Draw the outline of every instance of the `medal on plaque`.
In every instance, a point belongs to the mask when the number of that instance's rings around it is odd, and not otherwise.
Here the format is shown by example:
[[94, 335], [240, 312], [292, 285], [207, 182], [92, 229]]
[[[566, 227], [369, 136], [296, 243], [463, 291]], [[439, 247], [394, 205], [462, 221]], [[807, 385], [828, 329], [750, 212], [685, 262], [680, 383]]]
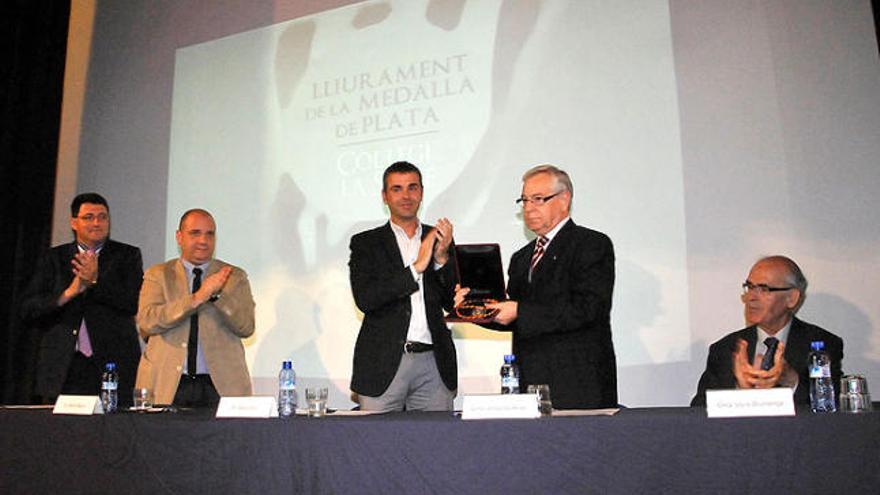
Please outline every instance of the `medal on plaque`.
[[458, 272], [458, 279], [461, 286], [470, 288], [470, 292], [465, 296], [465, 300], [454, 309], [454, 316], [447, 317], [447, 321], [456, 322], [487, 323], [497, 314], [497, 310], [488, 308], [487, 304], [506, 300], [502, 264], [499, 244], [462, 244], [455, 246], [456, 265]]

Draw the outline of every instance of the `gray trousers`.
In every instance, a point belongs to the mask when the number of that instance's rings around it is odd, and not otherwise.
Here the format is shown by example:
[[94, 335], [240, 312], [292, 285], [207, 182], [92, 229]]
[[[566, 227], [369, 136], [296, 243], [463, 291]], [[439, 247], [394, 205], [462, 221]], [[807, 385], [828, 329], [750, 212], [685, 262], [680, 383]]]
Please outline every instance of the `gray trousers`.
[[409, 411], [451, 411], [456, 393], [445, 386], [439, 374], [433, 351], [417, 353], [404, 353], [397, 371], [391, 383], [384, 393], [377, 397], [359, 396], [358, 400], [361, 410], [382, 412], [401, 411], [405, 409]]

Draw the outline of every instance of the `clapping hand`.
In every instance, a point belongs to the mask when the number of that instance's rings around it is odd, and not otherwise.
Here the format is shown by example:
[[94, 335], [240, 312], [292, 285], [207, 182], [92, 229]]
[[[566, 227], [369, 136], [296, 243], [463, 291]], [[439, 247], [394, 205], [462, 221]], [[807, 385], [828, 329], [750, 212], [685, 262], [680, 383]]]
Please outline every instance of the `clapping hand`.
[[748, 360], [748, 343], [740, 338], [737, 343], [737, 347], [732, 356], [734, 374], [738, 388], [771, 388], [781, 384], [791, 384], [792, 378], [797, 382], [797, 375], [784, 358], [785, 343], [780, 342], [774, 354], [775, 365], [770, 369], [765, 371], [758, 366], [753, 366]]
[[449, 248], [453, 239], [453, 225], [446, 217], [438, 219], [434, 230], [436, 237], [436, 241], [433, 252], [435, 262], [441, 265], [445, 265], [449, 257]]

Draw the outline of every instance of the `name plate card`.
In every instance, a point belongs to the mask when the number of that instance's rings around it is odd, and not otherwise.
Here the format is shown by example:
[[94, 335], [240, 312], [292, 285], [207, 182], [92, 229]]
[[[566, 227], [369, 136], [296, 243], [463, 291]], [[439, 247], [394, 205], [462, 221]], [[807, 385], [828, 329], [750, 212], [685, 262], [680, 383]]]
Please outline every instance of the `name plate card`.
[[785, 387], [760, 389], [707, 390], [706, 394], [707, 414], [710, 418], [744, 417], [779, 416], [795, 416], [792, 389]]
[[59, 395], [53, 409], [53, 414], [83, 415], [104, 414], [103, 407], [99, 396], [75, 395]]
[[479, 419], [525, 419], [540, 418], [540, 412], [538, 408], [538, 399], [536, 394], [489, 394], [485, 395], [466, 395], [463, 400], [462, 419], [466, 420]]
[[263, 418], [278, 417], [276, 398], [272, 396], [248, 396], [246, 397], [222, 397], [218, 406], [215, 417], [218, 418]]

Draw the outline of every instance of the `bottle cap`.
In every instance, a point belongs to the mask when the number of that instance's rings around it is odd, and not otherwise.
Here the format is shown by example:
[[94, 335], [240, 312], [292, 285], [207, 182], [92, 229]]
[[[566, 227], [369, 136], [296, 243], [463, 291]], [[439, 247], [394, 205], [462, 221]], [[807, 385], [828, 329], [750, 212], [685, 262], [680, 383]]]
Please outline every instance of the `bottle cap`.
[[292, 369], [292, 362], [290, 361], [283, 361], [282, 368], [283, 369], [287, 370], [288, 369]]
[[515, 355], [513, 354], [507, 354], [509, 355], [504, 355], [504, 360], [505, 364], [510, 364], [514, 362], [515, 360]]
[[105, 371], [114, 371], [116, 368], [116, 364], [113, 362], [107, 362], [105, 365]]
[[811, 349], [815, 351], [823, 350], [824, 348], [824, 341], [814, 341], [812, 342], [811, 343]]

